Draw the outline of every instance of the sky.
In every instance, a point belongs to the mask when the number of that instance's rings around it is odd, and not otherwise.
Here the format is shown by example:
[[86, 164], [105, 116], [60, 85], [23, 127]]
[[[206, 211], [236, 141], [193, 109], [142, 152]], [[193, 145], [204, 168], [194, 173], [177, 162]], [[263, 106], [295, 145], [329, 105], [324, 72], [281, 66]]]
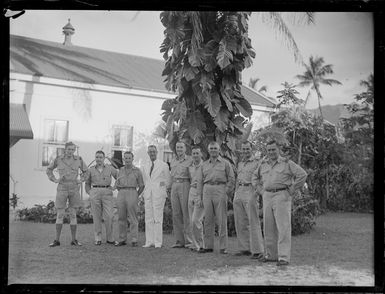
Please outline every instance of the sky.
[[[76, 31], [71, 40], [74, 45], [153, 58], [162, 60], [162, 55], [158, 50], [164, 38], [164, 28], [160, 21], [159, 11], [111, 11], [27, 10], [25, 14], [15, 19], [10, 19], [10, 34], [18, 35], [61, 43], [65, 40], [61, 28], [66, 25], [69, 18]], [[282, 13], [296, 42], [304, 61], [308, 63], [309, 57], [314, 56], [323, 57], [326, 64], [332, 64], [334, 73], [328, 77], [338, 80], [343, 84], [331, 87], [324, 85], [320, 88], [323, 96], [322, 105], [331, 105], [354, 102], [354, 95], [366, 90], [360, 86], [360, 81], [365, 79], [373, 72], [374, 44], [372, 14], [364, 12], [318, 12], [314, 14], [315, 24], [292, 23], [293, 13]], [[301, 63], [295, 62], [293, 51], [286, 46], [284, 40], [272, 26], [270, 22], [264, 22], [263, 13], [253, 12], [249, 21], [249, 36], [256, 54], [252, 67], [244, 70], [242, 74], [243, 83], [247, 85], [251, 78], [260, 78], [257, 87], [267, 86], [267, 96], [276, 98], [278, 91], [283, 89], [282, 83], [286, 81], [292, 84], [299, 83], [295, 76], [303, 73], [305, 69]], [[307, 108], [311, 109], [319, 106], [314, 93], [308, 101]], [[296, 88], [300, 92], [299, 97], [305, 100], [309, 88]], [[298, 18], [304, 13], [298, 13], [294, 15]]]

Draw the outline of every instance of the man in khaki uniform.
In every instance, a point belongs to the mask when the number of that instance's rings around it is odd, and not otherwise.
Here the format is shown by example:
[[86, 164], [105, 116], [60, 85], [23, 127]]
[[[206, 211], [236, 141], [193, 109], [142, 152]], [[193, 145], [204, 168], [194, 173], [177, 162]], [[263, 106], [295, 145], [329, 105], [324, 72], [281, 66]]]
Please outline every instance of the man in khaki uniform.
[[[79, 192], [81, 183], [85, 180], [87, 170], [87, 166], [80, 156], [75, 156], [74, 154], [76, 147], [74, 143], [70, 142], [65, 144], [65, 153], [55, 158], [55, 160], [48, 165], [46, 172], [48, 178], [53, 182], [58, 184], [55, 205], [57, 211], [56, 226], [56, 239], [48, 246], [53, 247], [60, 246], [60, 237], [62, 229], [66, 205], [68, 199], [69, 205], [71, 236], [72, 238], [71, 245], [78, 246], [82, 245], [76, 238], [77, 222], [76, 213], [76, 209], [82, 206], [82, 203]], [[59, 179], [57, 179], [53, 173], [56, 168], [59, 174]], [[78, 179], [79, 173], [80, 169], [80, 179]]]
[[105, 153], [101, 150], [96, 152], [95, 157], [96, 165], [92, 166], [89, 171], [85, 186], [86, 193], [90, 195], [90, 201], [93, 217], [95, 241], [95, 245], [101, 245], [102, 241], [102, 220], [103, 218], [106, 230], [106, 243], [110, 244], [114, 244], [113, 231], [113, 221], [112, 223], [113, 215], [113, 193], [111, 185], [111, 177], [117, 179], [117, 170], [109, 164], [105, 164]]
[[190, 184], [189, 166], [192, 164], [192, 159], [185, 154], [186, 150], [185, 142], [176, 142], [176, 157], [171, 162], [171, 178], [172, 182], [171, 191], [171, 200], [173, 224], [173, 229], [175, 236], [176, 242], [171, 248], [182, 248], [184, 247], [189, 248], [192, 242], [190, 228], [190, 223], [188, 209], [188, 204]]
[[246, 142], [241, 145], [243, 156], [242, 161], [238, 162], [235, 196], [233, 202], [235, 225], [239, 251], [235, 254], [236, 256], [251, 255], [251, 259], [262, 259], [264, 250], [263, 245], [263, 240], [259, 217], [259, 211], [257, 195], [254, 192], [251, 182], [252, 174], [257, 168], [258, 162], [252, 154], [252, 147], [250, 142]]
[[218, 220], [219, 246], [221, 254], [227, 254], [226, 247], [227, 249], [227, 201], [233, 192], [234, 182], [234, 172], [230, 163], [219, 155], [220, 145], [216, 142], [211, 142], [208, 147], [210, 158], [204, 162], [201, 167], [197, 172], [197, 180], [198, 194], [203, 202], [204, 210], [204, 239], [205, 249], [200, 250], [199, 253], [213, 252], [214, 244], [215, 218]]
[[141, 170], [133, 165], [134, 154], [130, 151], [128, 151], [123, 154], [124, 166], [120, 168], [117, 179], [113, 189], [118, 189], [117, 202], [118, 213], [119, 233], [119, 241], [115, 241], [115, 246], [121, 246], [126, 245], [127, 239], [127, 216], [129, 217], [131, 238], [131, 244], [134, 248], [138, 246], [138, 220], [137, 213], [139, 209], [138, 204], [138, 196], [143, 192], [144, 186], [143, 178]]
[[263, 213], [264, 227], [265, 253], [264, 262], [273, 261], [277, 261], [277, 266], [287, 265], [290, 261], [291, 243], [291, 204], [294, 193], [304, 185], [307, 175], [303, 169], [292, 161], [284, 158], [280, 156], [277, 141], [269, 141], [267, 145], [268, 158], [263, 160], [253, 174], [252, 183], [258, 193], [263, 196]]
[[203, 204], [200, 197], [197, 192], [197, 180], [196, 176], [197, 170], [201, 168], [202, 162], [202, 155], [200, 147], [197, 146], [192, 148], [192, 157], [193, 161], [190, 167], [189, 166], [189, 171], [191, 182], [189, 194], [188, 206], [190, 219], [190, 230], [192, 233], [192, 243], [191, 250], [198, 251], [204, 248], [203, 237], [203, 221], [204, 213]]

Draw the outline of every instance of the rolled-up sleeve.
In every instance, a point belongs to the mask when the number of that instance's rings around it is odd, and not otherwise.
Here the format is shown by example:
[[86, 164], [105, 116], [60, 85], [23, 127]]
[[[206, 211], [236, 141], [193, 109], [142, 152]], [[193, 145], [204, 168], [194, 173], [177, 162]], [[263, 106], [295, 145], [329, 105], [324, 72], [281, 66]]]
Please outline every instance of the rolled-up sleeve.
[[294, 189], [297, 190], [301, 188], [305, 183], [307, 176], [307, 174], [305, 170], [298, 165], [292, 161], [288, 161], [289, 167], [293, 175], [294, 180], [293, 185]]

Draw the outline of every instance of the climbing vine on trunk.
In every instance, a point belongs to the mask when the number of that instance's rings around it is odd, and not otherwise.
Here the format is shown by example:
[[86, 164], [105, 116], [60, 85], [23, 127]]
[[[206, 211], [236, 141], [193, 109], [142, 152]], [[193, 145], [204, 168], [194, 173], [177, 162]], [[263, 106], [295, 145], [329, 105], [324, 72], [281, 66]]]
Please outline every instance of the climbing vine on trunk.
[[166, 62], [163, 74], [166, 88], [177, 93], [177, 98], [166, 100], [162, 106], [163, 113], [162, 118], [166, 124], [166, 137], [171, 147], [174, 151], [176, 140], [183, 140], [189, 145], [200, 145], [205, 154], [208, 142], [214, 140], [220, 143], [222, 155], [233, 161], [236, 139], [243, 134], [245, 125], [252, 114], [252, 108], [241, 92], [241, 73], [244, 68], [251, 66], [255, 54], [248, 36], [248, 19], [251, 12], [191, 11], [165, 11], [160, 14], [161, 21], [165, 28], [164, 33], [165, 37], [160, 49]]

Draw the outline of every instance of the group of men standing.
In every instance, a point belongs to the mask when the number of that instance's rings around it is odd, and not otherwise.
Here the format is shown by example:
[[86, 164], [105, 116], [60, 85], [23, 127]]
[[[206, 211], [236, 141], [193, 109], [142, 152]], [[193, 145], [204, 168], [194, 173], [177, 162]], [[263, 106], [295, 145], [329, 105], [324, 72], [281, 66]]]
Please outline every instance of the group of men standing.
[[[227, 254], [228, 241], [227, 228], [227, 205], [229, 199], [233, 201], [234, 216], [238, 251], [235, 256], [246, 255], [264, 262], [277, 261], [277, 265], [286, 265], [290, 262], [291, 240], [291, 199], [295, 192], [302, 187], [306, 179], [306, 172], [295, 163], [280, 156], [278, 144], [274, 141], [267, 143], [267, 156], [259, 161], [252, 154], [251, 142], [242, 143], [242, 158], [235, 168], [225, 159], [219, 155], [221, 146], [216, 142], [211, 142], [208, 146], [209, 158], [203, 162], [201, 148], [193, 145], [190, 156], [186, 155], [186, 144], [180, 141], [176, 143], [176, 155], [169, 165], [157, 158], [157, 149], [155, 145], [148, 146], [149, 161], [141, 170], [133, 165], [134, 154], [128, 151], [123, 154], [124, 166], [117, 170], [111, 165], [104, 163], [105, 155], [103, 151], [97, 151], [95, 155], [95, 165], [88, 170], [81, 157], [74, 156], [75, 146], [71, 141], [65, 145], [65, 154], [56, 158], [47, 169], [47, 174], [50, 180], [58, 184], [56, 200], [57, 215], [56, 226], [56, 239], [49, 245], [53, 247], [61, 245], [59, 241], [67, 198], [70, 212], [70, 221], [72, 237], [71, 245], [82, 246], [76, 239], [76, 209], [81, 204], [79, 192], [81, 182], [85, 181], [85, 190], [90, 196], [95, 234], [95, 245], [101, 245], [102, 218], [106, 227], [107, 243], [122, 246], [127, 244], [127, 218], [130, 223], [131, 246], [138, 246], [138, 199], [143, 195], [145, 211], [145, 240], [144, 248], [153, 247], [158, 248], [162, 247], [163, 210], [167, 196], [170, 195], [175, 243], [171, 248], [188, 248], [199, 253], [214, 252], [215, 223], [217, 224], [219, 240], [219, 253]], [[119, 232], [119, 240], [114, 241], [112, 230], [113, 206], [113, 192], [118, 189], [117, 201]], [[262, 195], [263, 203], [263, 237], [259, 219], [259, 199]], [[56, 167], [59, 174], [59, 180], [52, 173]], [[113, 177], [116, 183], [111, 186]]]

